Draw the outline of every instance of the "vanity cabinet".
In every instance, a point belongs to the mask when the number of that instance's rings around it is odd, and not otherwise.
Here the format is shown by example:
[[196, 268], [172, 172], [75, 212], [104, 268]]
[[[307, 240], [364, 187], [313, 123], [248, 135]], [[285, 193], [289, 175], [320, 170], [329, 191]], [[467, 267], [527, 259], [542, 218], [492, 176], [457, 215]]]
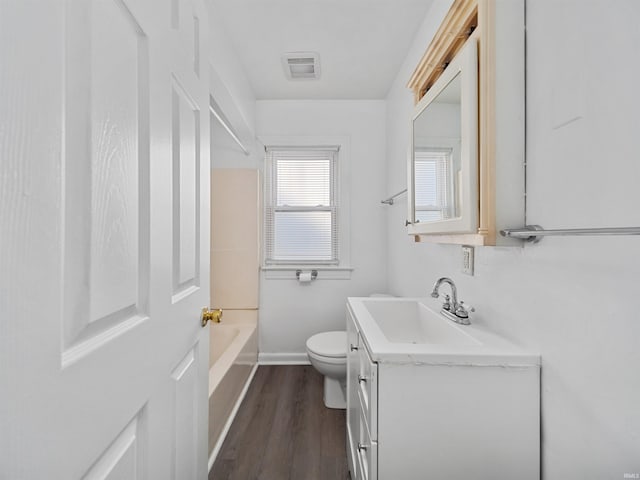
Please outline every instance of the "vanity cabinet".
[[373, 352], [352, 308], [347, 306], [348, 365], [347, 388], [347, 456], [352, 480], [410, 480], [441, 479], [454, 480], [539, 479], [539, 368], [535, 365], [508, 365], [418, 360], [396, 355], [387, 358]]
[[347, 451], [349, 467], [352, 475], [352, 480], [361, 479], [378, 479], [377, 472], [377, 430], [378, 409], [377, 402], [378, 390], [377, 386], [378, 364], [372, 361], [352, 315], [348, 311], [347, 318], [348, 358], [347, 383]]

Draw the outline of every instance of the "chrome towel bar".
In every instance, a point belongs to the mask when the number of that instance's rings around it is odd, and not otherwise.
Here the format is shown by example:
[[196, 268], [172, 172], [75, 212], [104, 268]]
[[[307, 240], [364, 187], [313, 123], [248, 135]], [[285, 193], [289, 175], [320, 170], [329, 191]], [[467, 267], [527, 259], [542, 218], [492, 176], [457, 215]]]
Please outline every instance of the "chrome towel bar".
[[523, 228], [513, 229], [505, 229], [500, 231], [500, 234], [505, 237], [519, 238], [532, 243], [537, 243], [541, 240], [543, 236], [568, 236], [572, 235], [579, 236], [608, 235], [640, 235], [640, 227], [620, 227], [598, 228], [562, 229], [545, 230], [540, 225], [528, 225]]
[[382, 204], [394, 205], [394, 199], [407, 192], [407, 189], [405, 189], [393, 195], [386, 199], [382, 200], [381, 201]]

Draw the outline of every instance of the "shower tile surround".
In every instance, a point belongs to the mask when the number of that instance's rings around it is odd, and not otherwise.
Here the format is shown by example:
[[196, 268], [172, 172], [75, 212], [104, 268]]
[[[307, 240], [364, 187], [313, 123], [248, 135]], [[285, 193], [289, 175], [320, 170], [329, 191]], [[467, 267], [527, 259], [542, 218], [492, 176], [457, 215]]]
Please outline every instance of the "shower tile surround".
[[211, 257], [211, 296], [216, 308], [251, 309], [258, 308], [258, 288], [260, 261], [260, 230], [261, 208], [259, 171], [254, 169], [225, 169], [213, 169], [212, 178], [212, 204]]
[[260, 246], [261, 193], [260, 184], [260, 172], [255, 169], [219, 168], [212, 170], [211, 276], [211, 307], [224, 309], [221, 324], [210, 325], [211, 343], [211, 362], [209, 376], [209, 454], [213, 451], [257, 361], [257, 337]]

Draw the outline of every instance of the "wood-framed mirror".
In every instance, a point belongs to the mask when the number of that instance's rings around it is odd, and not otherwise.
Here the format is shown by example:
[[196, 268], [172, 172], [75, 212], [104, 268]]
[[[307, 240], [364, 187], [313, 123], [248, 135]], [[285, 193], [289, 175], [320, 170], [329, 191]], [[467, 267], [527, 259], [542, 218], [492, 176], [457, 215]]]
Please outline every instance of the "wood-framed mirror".
[[470, 39], [458, 53], [451, 63], [418, 103], [412, 121], [412, 145], [408, 168], [408, 195], [409, 219], [408, 230], [410, 234], [447, 233], [475, 233], [478, 226], [478, 137], [477, 48], [475, 40]]
[[440, 229], [436, 232], [416, 231], [411, 223], [406, 229], [418, 241], [475, 245], [519, 245], [519, 243], [499, 236], [498, 230], [524, 223], [525, 180], [524, 167], [525, 108], [524, 29], [524, 0], [455, 0], [409, 80], [408, 87], [412, 90], [415, 104], [419, 104], [470, 40], [477, 42], [478, 113], [477, 118], [478, 149], [477, 172], [477, 224], [473, 231], [445, 230]]

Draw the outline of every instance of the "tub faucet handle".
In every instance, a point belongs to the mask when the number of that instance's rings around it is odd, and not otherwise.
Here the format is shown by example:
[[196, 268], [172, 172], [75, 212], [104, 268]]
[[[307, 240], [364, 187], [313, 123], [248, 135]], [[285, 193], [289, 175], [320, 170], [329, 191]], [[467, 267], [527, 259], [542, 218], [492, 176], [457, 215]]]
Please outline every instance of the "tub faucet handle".
[[201, 315], [201, 323], [202, 327], [205, 327], [209, 321], [213, 321], [215, 323], [220, 323], [223, 313], [223, 309], [212, 309], [208, 307], [203, 307]]

